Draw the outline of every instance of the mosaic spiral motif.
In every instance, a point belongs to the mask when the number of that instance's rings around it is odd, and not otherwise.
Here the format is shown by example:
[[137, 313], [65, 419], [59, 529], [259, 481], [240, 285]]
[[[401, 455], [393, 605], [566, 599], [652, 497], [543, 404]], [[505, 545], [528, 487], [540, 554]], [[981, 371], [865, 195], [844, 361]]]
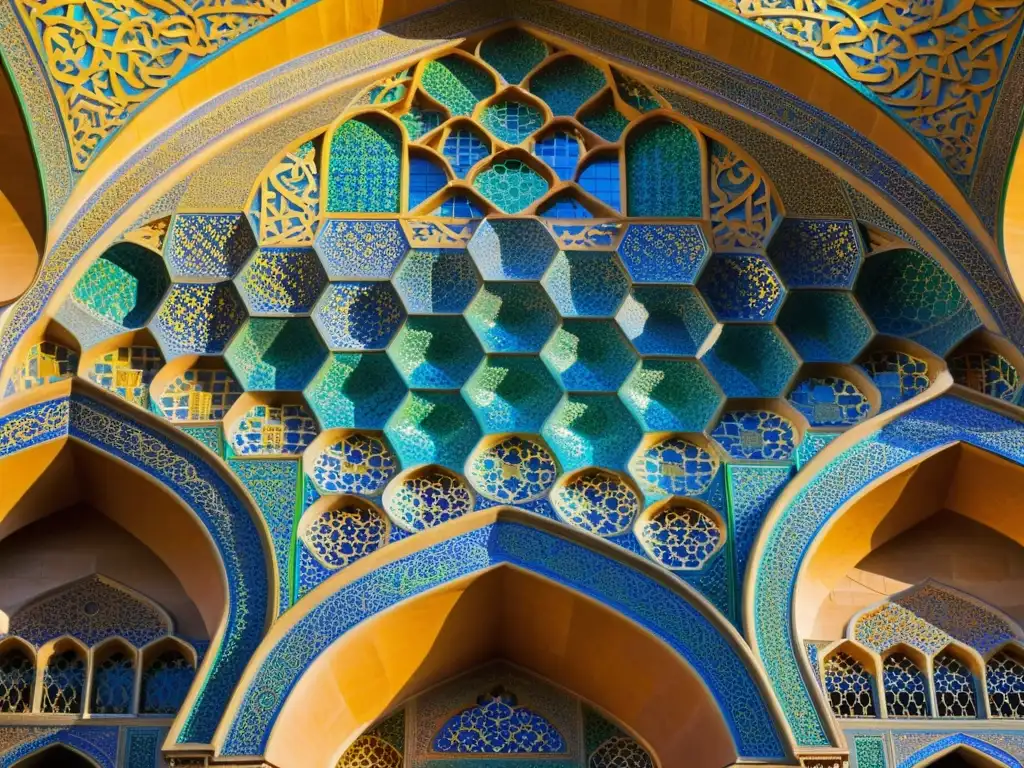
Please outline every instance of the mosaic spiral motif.
[[476, 705], [453, 716], [440, 730], [433, 742], [433, 751], [440, 753], [500, 754], [525, 754], [563, 753], [568, 750], [564, 738], [546, 718], [517, 703], [516, 696], [500, 690], [493, 693], [480, 696]]
[[842, 651], [837, 651], [826, 658], [824, 664], [823, 683], [831, 708], [837, 717], [874, 717], [876, 713], [873, 681], [870, 676], [859, 661]]
[[558, 485], [551, 493], [551, 502], [556, 512], [562, 520], [599, 536], [614, 536], [628, 531], [641, 508], [641, 500], [631, 486], [617, 474], [596, 468], [584, 470], [573, 475], [569, 481]]
[[393, 521], [406, 530], [414, 532], [427, 529], [457, 518], [473, 510], [473, 496], [466, 483], [455, 474], [438, 467], [430, 467], [417, 471], [403, 479], [397, 479], [387, 492], [384, 501], [386, 511]]
[[312, 469], [312, 479], [321, 493], [357, 494], [367, 496], [378, 495], [399, 470], [397, 459], [382, 439], [362, 433], [351, 433], [323, 449], [315, 458]]
[[343, 568], [386, 544], [388, 539], [388, 525], [382, 515], [370, 503], [351, 501], [338, 508], [323, 511], [305, 526], [301, 535], [303, 543], [322, 565], [331, 569]]
[[552, 454], [540, 443], [517, 436], [510, 436], [490, 447], [476, 452], [471, 459], [467, 469], [467, 477], [479, 494], [491, 500], [508, 504], [521, 503], [541, 496], [553, 485], [558, 473], [558, 467]]
[[718, 549], [724, 538], [723, 532], [716, 521], [702, 511], [680, 504], [672, 503], [651, 515], [639, 528], [638, 537], [653, 559], [672, 570], [696, 570], [702, 567]]

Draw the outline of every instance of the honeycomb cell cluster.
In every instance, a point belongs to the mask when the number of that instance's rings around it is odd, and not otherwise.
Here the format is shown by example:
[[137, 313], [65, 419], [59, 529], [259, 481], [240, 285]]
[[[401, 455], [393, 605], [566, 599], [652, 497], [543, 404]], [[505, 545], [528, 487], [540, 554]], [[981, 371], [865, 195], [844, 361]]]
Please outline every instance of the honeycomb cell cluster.
[[317, 518], [302, 525], [310, 555], [329, 570], [398, 538], [487, 506], [515, 504], [648, 555], [672, 570], [700, 571], [716, 557], [726, 534], [714, 497], [727, 462], [791, 462], [808, 435], [845, 429], [926, 390], [947, 355], [958, 382], [1007, 400], [1020, 395], [1014, 362], [969, 342], [979, 322], [967, 298], [937, 262], [905, 246], [872, 247], [856, 221], [790, 218], [767, 177], [743, 151], [673, 113], [657, 91], [635, 77], [527, 34], [503, 32], [403, 70], [368, 88], [323, 134], [285, 148], [263, 173], [243, 213], [178, 213], [157, 225], [157, 236], [115, 245], [82, 276], [58, 317], [82, 343], [77, 351], [38, 344], [15, 383], [25, 388], [68, 375], [70, 359], [81, 375], [180, 424], [222, 421], [228, 450], [238, 455], [301, 455], [316, 496], [345, 498], [344, 503], [314, 505]]

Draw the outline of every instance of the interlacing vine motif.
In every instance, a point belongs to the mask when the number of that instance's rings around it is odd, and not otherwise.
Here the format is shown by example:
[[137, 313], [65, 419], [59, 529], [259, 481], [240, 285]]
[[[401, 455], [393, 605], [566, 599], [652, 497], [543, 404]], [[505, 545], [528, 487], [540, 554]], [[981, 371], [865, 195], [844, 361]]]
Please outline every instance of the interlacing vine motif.
[[709, 151], [711, 168], [709, 192], [710, 214], [716, 248], [720, 250], [749, 249], [758, 249], [765, 246], [773, 224], [781, 209], [766, 178], [747, 163], [741, 156], [725, 145], [710, 140]]
[[258, 224], [258, 236], [260, 245], [267, 246], [290, 245], [311, 245], [314, 239], [319, 211], [320, 188], [316, 145], [310, 140], [284, 155], [262, 180], [253, 201], [252, 214]]
[[951, 173], [965, 180], [974, 169], [985, 126], [1002, 75], [1020, 27], [1022, 0], [973, 0], [954, 4], [930, 3], [917, 0], [883, 0], [857, 5], [831, 0], [733, 0], [733, 11], [778, 35], [791, 45], [806, 51], [872, 94], [943, 160]]
[[219, 48], [294, 4], [294, 0], [257, 0], [253, 2], [188, 0], [113, 2], [106, 0], [15, 0], [17, 8], [48, 71], [64, 124], [75, 170], [85, 170], [104, 141], [117, 131], [143, 103]]

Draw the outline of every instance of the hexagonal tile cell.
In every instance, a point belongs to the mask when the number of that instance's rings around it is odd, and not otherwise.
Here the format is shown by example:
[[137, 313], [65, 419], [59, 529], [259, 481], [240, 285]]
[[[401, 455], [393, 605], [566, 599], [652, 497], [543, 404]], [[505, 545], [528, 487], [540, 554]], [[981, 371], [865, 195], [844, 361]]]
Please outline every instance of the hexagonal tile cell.
[[405, 319], [405, 311], [401, 301], [391, 284], [386, 281], [330, 283], [313, 310], [312, 318], [329, 348], [336, 351], [353, 350], [376, 350], [385, 348]]
[[695, 288], [684, 286], [650, 286], [636, 285], [626, 298], [616, 316], [616, 321], [641, 355], [695, 356], [715, 327], [715, 320]]
[[852, 426], [864, 420], [869, 416], [871, 409], [870, 401], [855, 383], [841, 376], [829, 375], [807, 376], [797, 382], [788, 396], [789, 402], [806, 417], [811, 427], [826, 427], [839, 428]]
[[484, 167], [476, 173], [473, 179], [473, 187], [502, 212], [514, 214], [525, 210], [548, 192], [550, 185], [546, 178], [536, 171], [531, 164], [510, 154], [500, 154], [487, 161]]
[[642, 360], [627, 379], [620, 392], [622, 399], [645, 431], [680, 431], [703, 432], [725, 398], [700, 362], [685, 360], [658, 360]]
[[321, 494], [357, 494], [367, 496], [375, 496], [381, 493], [389, 482], [399, 471], [398, 459], [384, 437], [357, 431], [341, 435], [327, 445], [312, 459], [310, 477]]
[[850, 293], [835, 291], [793, 291], [788, 297], [778, 319], [778, 326], [786, 335], [805, 362], [851, 362], [859, 355], [873, 335], [873, 330], [868, 320]]
[[642, 503], [639, 495], [630, 483], [620, 473], [594, 468], [586, 468], [562, 477], [550, 494], [551, 503], [557, 515], [565, 522], [602, 537], [616, 536], [629, 530], [640, 511]]
[[585, 320], [565, 320], [542, 350], [541, 357], [566, 390], [575, 391], [612, 391], [618, 389], [636, 363], [635, 353], [615, 323], [611, 321]]
[[408, 319], [388, 348], [387, 352], [393, 363], [410, 387], [424, 389], [451, 389], [461, 387], [476, 368], [483, 354], [476, 339], [463, 317], [451, 316], [415, 316]]
[[317, 424], [304, 403], [278, 405], [259, 403], [253, 405], [239, 420], [227, 429], [227, 439], [233, 451], [239, 455], [299, 455], [316, 437], [319, 431]]
[[486, 433], [517, 432], [539, 432], [544, 421], [558, 403], [563, 392], [539, 357], [514, 355], [494, 355], [486, 357], [463, 388], [463, 395], [472, 408]]
[[538, 353], [558, 324], [558, 315], [549, 298], [539, 283], [485, 283], [466, 311], [466, 318], [486, 352]]
[[880, 392], [882, 401], [882, 410], [887, 410], [925, 391], [931, 384], [928, 361], [907, 353], [893, 349], [877, 349], [862, 356], [858, 361], [860, 366], [872, 380]]
[[799, 434], [790, 420], [781, 414], [765, 409], [751, 410], [731, 410], [722, 414], [712, 433], [712, 438], [736, 461], [785, 461], [790, 458], [799, 440]]
[[369, 353], [332, 353], [305, 389], [304, 394], [323, 428], [382, 429], [388, 419], [401, 402], [407, 391], [404, 383], [385, 352]]
[[488, 218], [478, 228], [468, 244], [468, 248], [484, 280], [540, 280], [558, 250], [551, 235], [540, 221], [533, 219], [510, 219]]
[[564, 471], [568, 472], [590, 466], [618, 469], [624, 468], [642, 436], [641, 428], [617, 396], [605, 394], [567, 394], [560, 402], [543, 427], [542, 434], [555, 453]]
[[541, 441], [516, 435], [508, 435], [477, 449], [469, 459], [466, 470], [467, 477], [477, 492], [489, 500], [505, 504], [519, 504], [539, 498], [551, 488], [559, 474], [555, 458]]
[[229, 282], [208, 284], [173, 284], [150, 327], [168, 360], [186, 354], [221, 354], [246, 318], [246, 311], [233, 285]]
[[647, 554], [656, 562], [668, 569], [676, 571], [697, 571], [704, 567], [721, 546], [725, 539], [724, 529], [720, 521], [692, 503], [679, 500], [666, 500], [649, 513], [641, 523], [636, 535]]
[[719, 467], [719, 460], [716, 455], [704, 447], [682, 437], [673, 435], [647, 444], [632, 457], [628, 468], [649, 502], [667, 496], [698, 496], [709, 489]]
[[314, 243], [314, 248], [319, 255], [330, 279], [335, 280], [382, 279], [391, 277], [408, 249], [408, 244], [397, 219], [382, 220], [360, 219], [353, 220], [329, 219], [322, 225]]
[[416, 467], [402, 474], [389, 485], [383, 496], [383, 502], [388, 515], [400, 529], [413, 533], [430, 528], [472, 512], [474, 508], [474, 496], [468, 483], [458, 474], [437, 466]]
[[309, 248], [259, 248], [245, 265], [234, 281], [251, 315], [294, 314], [309, 313], [327, 282], [327, 278], [315, 252]]
[[458, 393], [413, 391], [408, 393], [398, 409], [386, 424], [385, 433], [398, 454], [404, 466], [413, 466], [426, 463], [437, 463], [454, 470], [460, 470], [481, 436], [480, 428], [470, 408]]
[[468, 251], [455, 249], [426, 249], [411, 251], [396, 272], [393, 282], [409, 313], [460, 313], [465, 309], [479, 288], [480, 281]]
[[617, 251], [626, 269], [635, 283], [676, 283], [693, 284], [710, 254], [710, 248], [702, 229], [696, 224], [629, 224]]
[[597, 251], [559, 251], [542, 281], [544, 286], [562, 317], [609, 317], [615, 314], [629, 289], [629, 281], [614, 253]]
[[71, 300], [85, 309], [91, 315], [112, 326], [114, 332], [139, 328], [146, 324], [164, 296], [171, 281], [161, 257], [146, 248], [130, 242], [122, 242], [111, 247], [92, 263], [75, 285], [71, 293]]
[[755, 254], [716, 254], [709, 262], [698, 282], [699, 289], [719, 320], [726, 321], [769, 321], [774, 320], [786, 292], [778, 276], [767, 259]]
[[970, 302], [953, 279], [938, 262], [927, 256], [908, 249], [897, 249], [873, 255], [864, 264], [856, 285], [857, 299], [880, 333], [908, 338], [941, 355], [946, 354], [981, 324]]
[[249, 223], [242, 214], [178, 214], [172, 215], [164, 251], [172, 278], [192, 278], [223, 279], [233, 277], [256, 248], [256, 242]]
[[768, 246], [768, 255], [789, 288], [852, 288], [863, 259], [863, 249], [857, 223], [849, 220], [803, 219], [787, 217], [782, 221]]
[[322, 364], [327, 354], [314, 325], [306, 318], [250, 318], [227, 348], [225, 357], [235, 376], [247, 390], [266, 390], [295, 391], [303, 389]]
[[726, 324], [714, 345], [701, 359], [728, 397], [761, 397], [768, 398], [781, 396], [799, 366], [799, 360], [774, 327], [765, 325], [740, 325]]

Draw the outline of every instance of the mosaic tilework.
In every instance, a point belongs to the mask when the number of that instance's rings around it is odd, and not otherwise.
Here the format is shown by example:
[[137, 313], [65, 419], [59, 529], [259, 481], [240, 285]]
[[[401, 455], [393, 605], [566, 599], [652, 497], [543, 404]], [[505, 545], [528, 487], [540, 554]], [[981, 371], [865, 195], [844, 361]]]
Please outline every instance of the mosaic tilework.
[[159, 256], [148, 249], [133, 243], [123, 242], [114, 245], [93, 262], [72, 289], [71, 298], [90, 312], [122, 329], [136, 329], [146, 324], [166, 291], [170, 281], [166, 269]]
[[413, 391], [408, 393], [385, 427], [385, 433], [404, 466], [437, 463], [457, 471], [461, 470], [467, 458], [481, 436], [480, 428], [469, 407], [458, 393], [421, 391]]
[[387, 278], [392, 275], [408, 248], [405, 236], [397, 221], [364, 219], [348, 220], [331, 218], [324, 222], [317, 236], [314, 246], [331, 280]]
[[1024, 661], [1021, 654], [1011, 649], [997, 652], [986, 662], [986, 677], [987, 693], [991, 716], [998, 718], [1024, 718]]
[[353, 432], [328, 445], [314, 458], [312, 468], [312, 480], [323, 494], [348, 493], [370, 496], [378, 495], [398, 471], [398, 461], [384, 439], [368, 434]]
[[938, 655], [934, 660], [933, 680], [936, 699], [936, 716], [941, 717], [976, 718], [977, 714], [975, 683], [973, 675], [967, 665], [951, 654], [947, 653]]
[[138, 345], [140, 346], [120, 347], [105, 354], [93, 363], [87, 373], [87, 377], [96, 384], [123, 399], [140, 407], [149, 409], [149, 386], [156, 373], [163, 365], [164, 361], [158, 348]]
[[386, 354], [380, 352], [357, 354], [332, 353], [304, 390], [306, 399], [324, 429], [338, 428], [381, 429], [406, 394], [405, 384]]
[[519, 524], [497, 523], [447, 540], [382, 568], [324, 600], [279, 642], [270, 658], [262, 666], [245, 693], [242, 708], [229, 727], [223, 754], [260, 754], [283, 701], [309, 663], [338, 636], [357, 623], [387, 607], [439, 584], [502, 562], [526, 568], [588, 594], [642, 623], [684, 655], [719, 701], [742, 756], [781, 756], [783, 746], [751, 673], [735, 651], [702, 614], [673, 591], [623, 564], [606, 558], [596, 552]]
[[235, 289], [230, 282], [207, 284], [195, 284], [179, 283], [173, 284], [151, 325], [153, 333], [168, 359], [188, 354], [218, 354], [222, 352], [246, 319], [246, 310]]
[[863, 421], [869, 414], [871, 407], [866, 397], [853, 382], [838, 377], [827, 376], [823, 377], [809, 377], [798, 382], [788, 396], [789, 402], [803, 415], [813, 427], [848, 427]]
[[848, 363], [853, 361], [860, 353], [873, 335], [871, 326], [850, 294], [833, 291], [793, 291], [788, 296], [778, 318], [778, 325], [804, 362], [825, 362]]
[[388, 525], [385, 517], [369, 502], [351, 500], [344, 502], [339, 507], [325, 510], [315, 517], [303, 523], [300, 535], [302, 542], [323, 566], [336, 570], [344, 567], [386, 544], [388, 540]]
[[997, 353], [980, 351], [956, 354], [949, 358], [948, 363], [950, 372], [956, 382], [982, 393], [1007, 402], [1016, 402], [1021, 390], [1019, 373], [1013, 364]]
[[[992, 758], [1009, 768], [1020, 768], [1021, 762], [1004, 750], [990, 743], [985, 739], [959, 733], [949, 735], [933, 734], [908, 734], [908, 736], [929, 736], [933, 738], [931, 742], [909, 755], [905, 756], [900, 755], [899, 742], [897, 738], [897, 768], [910, 768], [926, 761], [933, 756], [943, 752], [951, 747], [962, 745], [968, 746]], [[989, 739], [993, 737], [986, 734]]]
[[158, 728], [131, 728], [125, 730], [125, 745], [124, 750], [125, 768], [157, 768], [160, 759], [160, 748], [166, 735], [164, 729]]
[[408, 319], [388, 346], [387, 353], [395, 367], [410, 388], [427, 389], [456, 389], [462, 386], [477, 367], [483, 355], [476, 337], [464, 318], [440, 316], [413, 316]]
[[856, 222], [839, 220], [805, 219], [785, 218], [779, 226], [768, 247], [768, 255], [788, 288], [852, 288], [864, 257], [863, 249]]
[[710, 261], [700, 277], [699, 286], [701, 292], [719, 320], [726, 321], [772, 321], [777, 314], [786, 293], [781, 281], [769, 262], [762, 256], [754, 254], [717, 254]]
[[319, 430], [316, 422], [304, 404], [291, 404], [279, 406], [258, 403], [248, 410], [228, 431], [228, 441], [233, 451], [240, 455], [250, 455], [301, 454], [315, 438]]
[[250, 318], [225, 350], [225, 359], [235, 375], [247, 391], [262, 390], [294, 391], [303, 389], [320, 367], [326, 357], [327, 353], [312, 323], [307, 318]]
[[538, 498], [549, 490], [557, 477], [558, 469], [554, 458], [546, 448], [538, 442], [517, 436], [509, 436], [483, 450], [477, 450], [469, 461], [466, 471], [467, 477], [480, 495], [491, 500], [512, 505]]
[[714, 243], [716, 250], [727, 251], [738, 248], [760, 249], [765, 246], [781, 207], [775, 191], [767, 178], [731, 148], [716, 141], [708, 140], [710, 168], [710, 216], [713, 226]]
[[888, 763], [886, 753], [885, 742], [883, 738], [866, 736], [853, 738], [853, 756], [856, 762], [856, 768], [887, 768]]
[[314, 309], [313, 319], [323, 340], [332, 351], [376, 350], [385, 348], [405, 319], [405, 312], [400, 299], [390, 283], [378, 282], [346, 282], [330, 283]]
[[552, 335], [558, 323], [558, 315], [547, 294], [538, 283], [487, 282], [467, 308], [466, 318], [486, 353], [537, 353]]
[[739, 324], [726, 324], [711, 349], [701, 358], [727, 397], [762, 397], [769, 398], [781, 396], [799, 368], [798, 358], [775, 327]]
[[467, 483], [454, 473], [439, 467], [427, 467], [416, 470], [406, 477], [396, 480], [386, 493], [384, 501], [386, 511], [392, 520], [405, 530], [414, 532], [435, 526], [473, 511], [473, 496]]
[[326, 276], [316, 253], [310, 248], [264, 248], [257, 250], [236, 278], [236, 284], [250, 314], [257, 315], [282, 314], [300, 314], [310, 312], [326, 282]]
[[682, 124], [670, 121], [653, 121], [638, 126], [627, 135], [625, 146], [627, 189], [627, 215], [635, 217], [703, 218], [701, 148], [697, 138], [691, 130]]
[[711, 434], [718, 443], [733, 459], [741, 461], [784, 461], [790, 458], [798, 441], [798, 436], [792, 423], [785, 417], [775, 412], [763, 411], [730, 411], [723, 413]]
[[480, 123], [496, 138], [509, 145], [518, 145], [541, 127], [544, 121], [544, 116], [541, 110], [532, 104], [525, 102], [505, 100], [489, 104], [480, 115]]
[[559, 251], [542, 282], [560, 315], [564, 317], [609, 317], [615, 314], [629, 288], [628, 280], [614, 252]]
[[874, 687], [870, 676], [856, 659], [842, 651], [837, 651], [825, 659], [823, 681], [827, 697], [834, 713], [839, 717], [875, 717]]
[[117, 768], [118, 743], [119, 729], [115, 726], [72, 726], [61, 728], [16, 728], [15, 743], [0, 755], [0, 768], [12, 768], [25, 758], [56, 744], [63, 744], [85, 755], [102, 768]]
[[887, 410], [925, 391], [931, 382], [927, 362], [913, 355], [897, 351], [877, 350], [861, 358], [858, 365], [865, 370], [879, 390], [882, 400], [882, 410]]
[[459, 249], [426, 249], [412, 251], [396, 272], [393, 282], [409, 313], [462, 313], [479, 288], [479, 278], [467, 251]]
[[448, 108], [452, 115], [469, 115], [477, 103], [494, 92], [495, 86], [492, 76], [485, 70], [466, 58], [451, 55], [429, 62], [422, 70], [422, 86], [425, 92], [438, 102]]
[[645, 432], [675, 431], [702, 432], [708, 426], [724, 399], [721, 392], [699, 361], [646, 359], [639, 362], [620, 389], [620, 396]]
[[637, 453], [630, 463], [630, 472], [647, 498], [651, 500], [671, 495], [696, 496], [708, 489], [718, 469], [718, 459], [711, 453], [697, 445], [682, 438], [670, 437], [657, 442]]
[[548, 181], [524, 161], [514, 157], [501, 156], [504, 159], [497, 159], [478, 172], [473, 179], [473, 187], [503, 212], [512, 214], [521, 212], [530, 206], [545, 194], [549, 188]]
[[629, 124], [629, 119], [619, 111], [609, 97], [605, 96], [598, 103], [591, 106], [580, 115], [580, 122], [587, 128], [605, 140], [611, 142], [618, 141], [625, 129]]
[[641, 508], [641, 499], [626, 480], [617, 473], [599, 469], [583, 469], [560, 482], [551, 492], [551, 504], [560, 518], [566, 522], [594, 534], [605, 537], [619, 535], [631, 529], [634, 520]]
[[291, 571], [293, 524], [301, 479], [299, 462], [291, 460], [262, 460], [230, 459], [227, 463], [234, 474], [242, 483], [255, 502], [269, 530], [273, 544], [278, 586], [278, 616], [291, 605], [288, 575]]
[[532, 76], [529, 83], [529, 90], [548, 104], [555, 116], [573, 116], [581, 106], [599, 91], [605, 84], [605, 79], [600, 70], [591, 64], [577, 57], [567, 55], [554, 60]]
[[814, 712], [796, 662], [795, 652], [789, 638], [790, 585], [807, 546], [834, 511], [867, 484], [921, 452], [959, 439], [1016, 461], [1024, 459], [1024, 446], [1016, 423], [997, 414], [952, 397], [943, 397], [927, 403], [890, 423], [869, 438], [846, 450], [810, 481], [781, 513], [767, 538], [764, 552], [755, 575], [755, 630], [760, 656], [800, 744], [825, 744], [827, 740]]
[[193, 368], [185, 371], [166, 386], [163, 391], [155, 395], [154, 403], [164, 417], [170, 421], [179, 422], [221, 420], [243, 390], [228, 370]]
[[879, 332], [910, 339], [941, 355], [945, 355], [963, 338], [981, 324], [977, 314], [955, 282], [934, 260], [915, 251], [898, 249], [874, 255], [865, 262], [857, 282], [856, 293], [859, 302]]
[[695, 356], [710, 335], [715, 326], [714, 319], [698, 292], [693, 288], [682, 286], [635, 285], [623, 302], [616, 316], [616, 321], [639, 354], [652, 355]]
[[563, 753], [567, 751], [565, 739], [546, 718], [518, 704], [514, 694], [499, 689], [489, 694], [484, 694], [479, 697], [476, 705], [453, 716], [442, 728], [434, 739], [433, 750], [439, 753], [503, 754], [514, 753]]
[[653, 514], [638, 527], [638, 537], [653, 559], [671, 570], [695, 570], [701, 568], [717, 550], [724, 540], [724, 535], [717, 522], [700, 510], [681, 504], [670, 503]]
[[22, 607], [10, 617], [8, 633], [23, 638], [37, 647], [55, 638], [67, 635], [77, 638], [89, 647], [111, 637], [120, 636], [139, 647], [170, 632], [172, 628], [166, 615], [150, 604], [112, 582], [99, 576], [91, 576], [76, 582], [61, 590]]
[[591, 755], [589, 764], [590, 768], [650, 768], [654, 768], [654, 762], [650, 755], [633, 739], [626, 737], [615, 737], [605, 742]]
[[547, 46], [540, 40], [522, 30], [513, 28], [498, 33], [488, 38], [480, 44], [479, 53], [480, 57], [495, 69], [508, 84], [519, 84], [527, 74], [544, 60], [547, 54]]
[[889, 717], [895, 718], [904, 717], [927, 717], [929, 713], [928, 698], [928, 682], [925, 674], [910, 657], [902, 653], [894, 653], [883, 659], [883, 682], [885, 693], [886, 710]]
[[326, 179], [326, 208], [327, 212], [396, 213], [400, 210], [399, 194], [402, 159], [402, 134], [395, 123], [379, 115], [365, 115], [348, 119], [338, 126], [329, 138]]
[[536, 357], [515, 355], [487, 355], [461, 391], [480, 423], [485, 433], [521, 432], [539, 432], [544, 421], [559, 402], [562, 391], [543, 362]]
[[566, 394], [543, 426], [542, 435], [553, 450], [563, 470], [567, 472], [590, 466], [622, 470], [642, 438], [642, 430], [619, 399], [613, 394]]
[[35, 681], [35, 663], [22, 648], [10, 645], [0, 657], [0, 713], [25, 713], [30, 711], [33, 705], [33, 689]]
[[636, 356], [633, 349], [615, 323], [607, 321], [568, 319], [556, 330], [542, 350], [541, 356], [551, 372], [561, 383], [564, 389], [571, 391], [614, 391], [623, 384], [636, 362]]
[[263, 246], [311, 246], [317, 230], [320, 210], [320, 177], [318, 164], [319, 142], [307, 141], [280, 158], [274, 168], [262, 179], [254, 197], [250, 213], [259, 244]]
[[198, 278], [219, 279], [232, 278], [255, 249], [256, 243], [249, 225], [243, 216], [234, 214], [177, 214], [172, 217], [165, 247], [165, 255], [172, 278], [194, 279]]
[[710, 248], [702, 229], [697, 224], [629, 224], [618, 248], [618, 253], [632, 280], [638, 283], [652, 282], [693, 283], [710, 254]]
[[65, 346], [51, 342], [40, 342], [29, 347], [18, 367], [11, 376], [4, 394], [5, 397], [20, 391], [25, 391], [68, 378], [76, 373], [79, 356], [75, 351]]
[[356, 739], [339, 760], [336, 768], [402, 768], [402, 755], [397, 749], [382, 739], [374, 736], [363, 735]]

